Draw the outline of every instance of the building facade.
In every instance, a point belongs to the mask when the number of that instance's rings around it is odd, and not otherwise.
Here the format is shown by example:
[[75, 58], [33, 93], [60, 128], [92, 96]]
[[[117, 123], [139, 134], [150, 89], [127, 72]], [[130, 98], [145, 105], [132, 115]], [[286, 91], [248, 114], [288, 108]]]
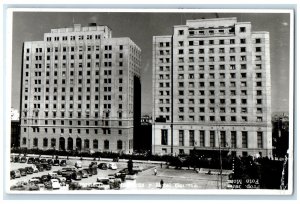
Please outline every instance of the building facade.
[[113, 38], [111, 29], [106, 26], [99, 26], [94, 24], [84, 27], [77, 23], [72, 27], [67, 28], [51, 29], [51, 33], [44, 33], [44, 41], [25, 42], [23, 46], [21, 124], [21, 147], [45, 149], [91, 151], [133, 152], [133, 138], [136, 133], [135, 124], [140, 122], [140, 106], [141, 85], [140, 80], [141, 50], [130, 38]]
[[252, 31], [250, 22], [237, 22], [236, 18], [187, 20], [186, 25], [177, 25], [173, 27], [173, 35], [153, 37], [153, 111], [152, 152], [159, 154], [189, 154], [191, 150], [195, 150], [202, 154], [210, 155], [215, 151], [222, 151], [237, 155], [253, 155], [272, 156], [271, 96], [270, 63], [270, 50], [269, 33], [262, 31], [256, 32]]

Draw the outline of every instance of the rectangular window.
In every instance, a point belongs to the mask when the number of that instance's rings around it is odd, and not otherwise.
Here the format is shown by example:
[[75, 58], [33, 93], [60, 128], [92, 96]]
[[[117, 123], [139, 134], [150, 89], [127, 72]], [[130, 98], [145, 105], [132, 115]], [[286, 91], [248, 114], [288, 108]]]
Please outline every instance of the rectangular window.
[[164, 145], [168, 145], [168, 130], [166, 129], [162, 129], [161, 132], [161, 144]]
[[257, 147], [259, 148], [263, 148], [263, 132], [257, 132]]
[[215, 131], [210, 131], [210, 147], [215, 147]]
[[205, 131], [201, 130], [200, 131], [200, 147], [204, 147], [205, 145]]
[[179, 130], [179, 146], [184, 146], [184, 130]]
[[189, 141], [190, 145], [189, 143], [190, 146], [195, 146], [194, 130], [190, 130], [189, 133]]
[[220, 131], [220, 143], [221, 147], [225, 147], [226, 145], [226, 132], [224, 131]]
[[236, 131], [231, 131], [231, 148], [236, 148], [237, 144], [236, 146], [237, 140], [236, 135]]
[[242, 148], [248, 148], [248, 135], [246, 131], [242, 131]]

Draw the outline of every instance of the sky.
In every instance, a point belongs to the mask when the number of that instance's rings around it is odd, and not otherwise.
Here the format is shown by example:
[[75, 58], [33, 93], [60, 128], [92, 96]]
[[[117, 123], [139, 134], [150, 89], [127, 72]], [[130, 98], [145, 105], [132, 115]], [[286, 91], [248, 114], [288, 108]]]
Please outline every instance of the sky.
[[151, 12], [127, 13], [105, 12], [15, 12], [13, 15], [13, 24], [12, 65], [12, 93], [11, 108], [20, 109], [22, 49], [23, 42], [28, 41], [39, 41], [43, 40], [43, 34], [49, 32], [54, 28], [72, 27], [74, 23], [86, 26], [92, 22], [102, 25], [108, 25], [112, 30], [112, 37], [129, 37], [141, 48], [142, 52], [141, 80], [142, 88], [142, 114], [151, 114], [152, 108], [152, 40], [153, 36], [166, 35], [172, 35], [172, 30], [174, 25], [184, 25], [188, 19], [212, 18], [237, 17], [238, 22], [252, 22], [252, 31], [268, 31], [270, 34], [270, 49], [272, 96], [272, 112], [277, 112], [281, 111], [288, 112], [289, 108], [289, 81], [290, 27], [290, 14], [286, 13], [183, 13], [155, 13]]

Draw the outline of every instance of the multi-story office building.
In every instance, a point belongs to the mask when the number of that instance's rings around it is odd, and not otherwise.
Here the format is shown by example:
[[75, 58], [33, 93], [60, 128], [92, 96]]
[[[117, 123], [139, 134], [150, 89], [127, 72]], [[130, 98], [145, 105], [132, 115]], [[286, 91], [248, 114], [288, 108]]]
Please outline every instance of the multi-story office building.
[[141, 50], [130, 38], [113, 38], [111, 30], [108, 26], [97, 26], [95, 23], [83, 28], [80, 24], [76, 24], [72, 27], [68, 28], [51, 29], [51, 33], [44, 33], [44, 41], [25, 42], [23, 48], [22, 100], [21, 109], [21, 147], [47, 149], [89, 151], [133, 152], [133, 139], [136, 134], [135, 126], [140, 123], [141, 92], [140, 83]]
[[237, 22], [237, 18], [187, 20], [186, 25], [176, 25], [173, 29], [173, 35], [153, 37], [153, 111], [152, 152], [162, 154], [189, 154], [192, 149], [200, 153], [210, 155], [217, 151], [229, 152], [238, 155], [250, 155], [259, 154], [263, 156], [272, 156], [271, 101], [271, 94], [269, 33], [262, 31], [252, 31], [250, 22]]

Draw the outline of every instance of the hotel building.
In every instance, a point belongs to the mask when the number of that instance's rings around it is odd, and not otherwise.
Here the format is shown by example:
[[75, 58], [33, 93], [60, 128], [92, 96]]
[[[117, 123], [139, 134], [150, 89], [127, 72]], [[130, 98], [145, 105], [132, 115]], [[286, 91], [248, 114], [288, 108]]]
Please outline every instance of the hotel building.
[[141, 50], [130, 38], [113, 38], [111, 29], [106, 26], [100, 26], [93, 23], [86, 27], [76, 24], [72, 27], [66, 28], [51, 29], [51, 33], [44, 33], [44, 41], [25, 42], [23, 46], [22, 83], [21, 124], [21, 135], [20, 146], [28, 148], [87, 151], [107, 151], [128, 153], [133, 151], [133, 139], [136, 135], [136, 125], [140, 124], [141, 94], [140, 74], [141, 58]]
[[208, 155], [219, 152], [228, 153], [235, 155], [251, 155], [272, 156], [271, 96], [270, 63], [270, 48], [269, 33], [264, 31], [252, 31], [251, 22], [237, 22], [237, 18], [219, 18], [215, 19], [209, 19], [187, 20], [186, 25], [177, 25], [173, 27], [173, 35], [153, 36], [153, 103], [152, 154], [189, 154], [191, 150], [195, 150], [201, 154]]

